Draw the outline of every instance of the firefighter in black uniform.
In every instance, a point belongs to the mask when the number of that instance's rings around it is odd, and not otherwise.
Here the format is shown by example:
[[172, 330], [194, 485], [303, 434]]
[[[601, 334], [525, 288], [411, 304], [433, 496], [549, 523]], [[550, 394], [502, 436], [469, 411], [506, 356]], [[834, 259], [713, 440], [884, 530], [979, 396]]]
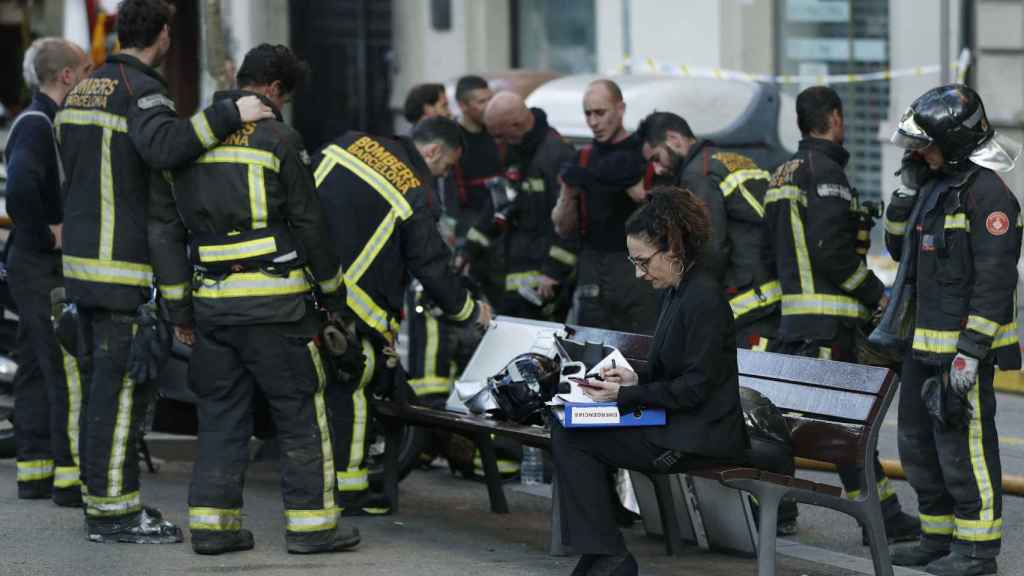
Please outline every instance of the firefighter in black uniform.
[[72, 43], [56, 37], [35, 40], [24, 59], [26, 84], [37, 90], [29, 107], [16, 120], [7, 142], [5, 154], [8, 168], [7, 208], [15, 227], [7, 243], [8, 282], [19, 316], [16, 356], [18, 367], [14, 380], [18, 497], [23, 498], [52, 498], [58, 505], [79, 507], [81, 503], [78, 457], [78, 436], [81, 401], [77, 362], [58, 345], [51, 320], [50, 293], [62, 285], [61, 269], [62, 171], [52, 123], [61, 102], [77, 82], [87, 74], [91, 64], [83, 51]]
[[709, 266], [716, 271], [726, 290], [736, 323], [737, 347], [764, 350], [776, 331], [781, 290], [773, 272], [763, 259], [764, 199], [771, 175], [745, 155], [719, 149], [711, 142], [696, 137], [685, 119], [673, 113], [655, 112], [646, 117], [638, 129], [638, 136], [642, 138], [644, 155], [661, 178], [671, 178], [676, 185], [684, 183], [707, 205], [712, 223], [712, 236], [707, 247]]
[[506, 315], [537, 319], [565, 319], [558, 308], [561, 301], [559, 290], [569, 290], [574, 272], [576, 257], [575, 241], [559, 239], [555, 234], [551, 214], [560, 191], [559, 175], [562, 165], [573, 160], [574, 151], [547, 122], [546, 114], [540, 109], [529, 109], [521, 97], [511, 92], [501, 92], [494, 96], [488, 105], [485, 114], [487, 128], [497, 141], [508, 146], [508, 161], [504, 179], [495, 188], [495, 217], [490, 230], [480, 231], [491, 238], [503, 231], [506, 266], [505, 292], [500, 309]]
[[68, 297], [78, 305], [82, 332], [78, 353], [82, 376], [83, 412], [80, 451], [89, 540], [146, 543], [181, 542], [181, 530], [140, 502], [138, 459], [135, 454], [152, 383], [135, 381], [126, 375], [138, 309], [151, 298], [152, 271], [147, 246], [147, 188], [160, 176], [158, 170], [173, 168], [195, 159], [221, 139], [241, 128], [243, 121], [255, 121], [273, 114], [255, 96], [235, 102], [223, 100], [187, 119], [178, 119], [164, 80], [155, 69], [169, 50], [171, 10], [163, 0], [125, 0], [118, 5], [117, 33], [122, 50], [74, 88], [55, 119], [68, 183], [65, 199], [63, 271]]
[[594, 135], [592, 143], [579, 151], [574, 162], [562, 169], [563, 185], [552, 217], [556, 232], [563, 238], [580, 237], [580, 249], [571, 323], [635, 333], [648, 334], [653, 331], [657, 312], [657, 295], [648, 283], [637, 279], [627, 258], [625, 239], [625, 222], [645, 195], [642, 183], [646, 166], [641, 151], [641, 143], [637, 137], [628, 133], [623, 126], [625, 106], [620, 88], [611, 80], [602, 79], [591, 82], [584, 96], [583, 107], [587, 123]]
[[432, 179], [444, 175], [458, 159], [462, 143], [457, 125], [447, 118], [437, 117], [421, 121], [414, 129], [411, 139], [374, 137], [350, 131], [324, 147], [314, 160], [316, 186], [325, 212], [330, 238], [343, 264], [347, 303], [356, 317], [367, 365], [353, 388], [332, 387], [328, 395], [334, 434], [335, 462], [343, 515], [389, 514], [390, 504], [382, 494], [370, 493], [366, 457], [368, 414], [367, 400], [372, 393], [388, 394], [405, 383], [394, 351], [405, 290], [411, 275], [423, 285], [425, 291], [451, 322], [463, 323], [473, 321], [485, 328], [491, 321], [491, 307], [486, 303], [474, 301], [450, 268], [451, 256], [427, 207]]
[[[899, 450], [908, 479], [917, 493], [922, 527], [920, 545], [893, 552], [893, 564], [927, 566], [925, 571], [941, 576], [995, 574], [1002, 533], [1002, 475], [995, 418], [996, 402], [993, 386], [995, 365], [1004, 370], [1018, 370], [1022, 364], [1017, 331], [1016, 270], [1022, 239], [1021, 211], [1017, 200], [997, 173], [1012, 170], [1015, 159], [1004, 150], [1014, 149], [994, 134], [978, 93], [963, 85], [948, 85], [929, 90], [910, 106], [892, 140], [908, 149], [901, 175], [905, 186], [895, 194], [886, 214], [886, 240], [891, 254], [899, 258], [910, 303], [909, 349], [903, 362], [899, 415]], [[940, 395], [949, 406], [957, 404], [962, 408], [942, 421], [935, 418], [921, 392], [930, 378], [938, 385], [931, 392]]]
[[[857, 252], [857, 233], [861, 220], [857, 193], [848, 183], [843, 169], [850, 155], [842, 146], [844, 133], [841, 101], [835, 91], [827, 87], [811, 87], [799, 94], [796, 105], [798, 123], [803, 136], [795, 156], [776, 170], [765, 197], [766, 251], [768, 261], [773, 262], [782, 291], [782, 305], [778, 339], [772, 343], [770, 351], [856, 363], [854, 334], [860, 325], [870, 320], [872, 312], [885, 307], [884, 285], [867, 267], [864, 257]], [[888, 540], [893, 541], [916, 539], [919, 533], [918, 520], [904, 513], [876, 458], [878, 485]], [[840, 467], [839, 474], [849, 497], [856, 498], [862, 488], [859, 484], [860, 475], [854, 467]]]
[[279, 111], [306, 71], [287, 47], [262, 44], [248, 53], [238, 73], [239, 90], [216, 93], [213, 101], [234, 101], [248, 94], [259, 94], [277, 115], [276, 119], [247, 125], [201, 156], [196, 163], [174, 172], [173, 187], [153, 187], [150, 205], [150, 245], [157, 283], [181, 339], [194, 347], [191, 364], [198, 402], [199, 452], [188, 497], [193, 550], [206, 555], [253, 548], [253, 533], [241, 528], [242, 489], [253, 427], [251, 403], [257, 385], [269, 401], [281, 447], [287, 548], [292, 553], [331, 552], [356, 546], [359, 533], [338, 529], [332, 445], [324, 395], [327, 372], [314, 338], [320, 326], [307, 298], [313, 289], [319, 292], [318, 302], [330, 313], [341, 315], [345, 308], [340, 264], [330, 243], [300, 135], [282, 122]]

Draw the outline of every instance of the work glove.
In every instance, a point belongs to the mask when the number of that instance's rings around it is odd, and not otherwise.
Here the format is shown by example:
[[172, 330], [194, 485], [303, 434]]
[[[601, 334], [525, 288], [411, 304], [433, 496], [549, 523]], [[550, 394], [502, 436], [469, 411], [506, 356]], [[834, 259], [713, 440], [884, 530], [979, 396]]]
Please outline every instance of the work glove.
[[170, 332], [164, 322], [159, 318], [155, 304], [149, 303], [139, 306], [134, 322], [136, 330], [132, 340], [127, 366], [127, 376], [137, 384], [155, 381], [169, 356], [172, 342]]
[[933, 174], [933, 172], [920, 154], [909, 150], [904, 152], [901, 163], [901, 167], [897, 174], [901, 177], [901, 182], [905, 188], [910, 190], [903, 193], [911, 192], [916, 193]]
[[951, 389], [964, 397], [975, 383], [977, 375], [979, 360], [959, 352], [954, 358], [952, 362], [949, 376]]
[[921, 390], [921, 397], [929, 414], [936, 422], [941, 429], [950, 430], [966, 430], [973, 415], [973, 410], [965, 395], [960, 394], [953, 390], [948, 377], [933, 376], [924, 381]]
[[361, 345], [356, 334], [354, 321], [341, 319], [327, 321], [321, 329], [320, 338], [321, 345], [327, 354], [331, 357], [331, 361], [339, 377], [343, 382], [352, 383], [361, 377], [366, 362]]

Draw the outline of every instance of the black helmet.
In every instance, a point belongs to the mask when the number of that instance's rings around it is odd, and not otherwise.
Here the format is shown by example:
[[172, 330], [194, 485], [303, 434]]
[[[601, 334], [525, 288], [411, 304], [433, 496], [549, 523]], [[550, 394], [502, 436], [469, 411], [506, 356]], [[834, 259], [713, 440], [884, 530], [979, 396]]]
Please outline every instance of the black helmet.
[[492, 412], [497, 416], [518, 423], [542, 423], [540, 415], [546, 403], [556, 393], [559, 377], [558, 363], [554, 360], [536, 353], [526, 353], [515, 357], [502, 371], [488, 379], [487, 386], [500, 409]]
[[990, 139], [996, 133], [987, 118], [982, 100], [974, 90], [962, 84], [952, 84], [931, 89], [913, 102], [904, 115], [892, 139], [893, 143], [909, 149], [920, 150], [934, 143], [941, 152], [946, 163], [953, 168], [964, 166], [973, 152]]

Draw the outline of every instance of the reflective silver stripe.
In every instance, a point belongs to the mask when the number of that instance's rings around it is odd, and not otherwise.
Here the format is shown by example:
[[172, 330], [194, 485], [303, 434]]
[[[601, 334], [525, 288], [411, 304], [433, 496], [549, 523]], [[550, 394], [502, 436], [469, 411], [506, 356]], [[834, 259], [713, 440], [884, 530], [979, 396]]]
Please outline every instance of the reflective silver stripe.
[[54, 487], [59, 488], [69, 488], [80, 485], [80, 469], [76, 466], [72, 466], [70, 467], [56, 467], [54, 473]]
[[345, 278], [348, 283], [353, 284], [358, 282], [369, 268], [393, 234], [399, 214], [393, 209], [387, 213], [370, 238], [345, 272]]
[[892, 221], [887, 218], [885, 220], [885, 228], [886, 232], [892, 235], [900, 236], [905, 234], [907, 225], [906, 221], [900, 222]]
[[77, 359], [61, 347], [61, 351], [63, 359], [63, 365], [68, 396], [68, 409], [67, 432], [69, 444], [69, 450], [76, 466], [80, 466], [79, 455], [80, 420], [82, 398], [81, 381]]
[[152, 283], [152, 268], [148, 265], [129, 262], [107, 261], [65, 255], [63, 257], [63, 272], [65, 277], [74, 279], [94, 282], [118, 284], [132, 286], [149, 287]]
[[[984, 440], [982, 405], [980, 398], [980, 384], [976, 377], [975, 385], [967, 392], [968, 400], [973, 410], [968, 426], [968, 447], [973, 479], [979, 494], [980, 503], [979, 520], [968, 522], [957, 520], [957, 538], [968, 540], [970, 535], [979, 540], [1001, 533], [1001, 523], [996, 517], [996, 501], [986, 455]], [[998, 526], [994, 522], [1000, 522]]]
[[577, 256], [571, 252], [558, 246], [552, 245], [549, 250], [549, 257], [561, 263], [571, 267], [576, 265], [577, 261]]
[[924, 534], [945, 535], [952, 535], [954, 532], [954, 519], [953, 515], [942, 515], [938, 516], [922, 514], [918, 513], [921, 523], [921, 529]]
[[738, 318], [754, 310], [775, 304], [781, 300], [782, 294], [781, 286], [778, 281], [772, 281], [762, 285], [759, 289], [760, 294], [754, 289], [748, 290], [730, 299], [729, 303], [734, 315], [734, 318]]
[[364, 339], [361, 344], [366, 363], [363, 375], [352, 394], [353, 416], [348, 455], [348, 461], [343, 471], [339, 470], [336, 476], [338, 490], [342, 492], [356, 492], [366, 490], [368, 486], [368, 475], [367, 470], [363, 465], [365, 458], [365, 444], [368, 421], [366, 387], [372, 377], [375, 366], [375, 355], [372, 347], [368, 341]]
[[537, 271], [527, 271], [525, 272], [513, 273], [506, 275], [506, 291], [515, 291], [521, 288], [535, 288], [540, 284], [541, 273]]
[[785, 200], [795, 200], [806, 207], [806, 195], [803, 190], [796, 186], [792, 185], [786, 185], [781, 187], [769, 189], [766, 193], [764, 204], [766, 205], [775, 202]]
[[805, 233], [803, 225], [803, 221], [799, 213], [799, 209], [796, 202], [790, 202], [790, 216], [792, 233], [801, 287], [801, 293], [808, 294], [814, 293], [815, 289], [814, 282], [809, 253], [807, 246]]
[[960, 332], [957, 330], [934, 330], [919, 328], [915, 328], [913, 338], [912, 348], [915, 350], [940, 354], [955, 354], [957, 351], [957, 343], [959, 339]]
[[68, 124], [84, 126], [94, 126], [117, 132], [127, 133], [127, 121], [126, 117], [98, 110], [88, 110], [69, 108], [60, 111], [55, 118], [55, 125], [58, 129], [62, 124]]
[[[112, 497], [121, 495], [124, 488], [123, 476], [125, 461], [129, 452], [128, 443], [130, 433], [133, 407], [133, 396], [135, 384], [126, 374], [122, 381], [122, 387], [118, 397], [118, 402], [109, 461], [107, 494]], [[136, 333], [137, 327], [133, 325], [132, 334]]]
[[280, 161], [273, 153], [259, 149], [236, 146], [219, 146], [203, 154], [196, 162], [203, 163], [225, 163], [258, 166], [276, 172], [280, 172]]
[[760, 217], [764, 217], [764, 208], [761, 204], [746, 188], [745, 184], [748, 180], [757, 179], [770, 180], [771, 176], [768, 172], [760, 169], [743, 169], [731, 173], [720, 183], [720, 188], [724, 196], [727, 198], [738, 189], [745, 200]]
[[357, 284], [346, 281], [347, 295], [347, 304], [359, 318], [386, 338], [393, 338], [390, 316], [370, 298]]
[[115, 516], [124, 515], [141, 510], [140, 492], [136, 491], [121, 496], [111, 497], [105, 497], [95, 496], [83, 493], [83, 498], [86, 504], [86, 513], [90, 516]]
[[466, 300], [459, 312], [452, 316], [452, 321], [461, 322], [468, 320], [474, 309], [475, 303], [471, 296], [467, 294]]
[[966, 329], [975, 331], [991, 338], [994, 338], [1000, 327], [997, 323], [980, 316], [974, 315], [969, 315], [967, 320]]
[[183, 300], [188, 289], [189, 285], [185, 283], [180, 284], [166, 285], [159, 285], [158, 288], [163, 298], [169, 301], [179, 301]]
[[836, 316], [856, 318], [865, 318], [868, 314], [868, 310], [855, 299], [844, 296], [821, 294], [783, 294], [782, 299], [782, 315], [809, 315]]
[[115, 230], [115, 221], [116, 203], [113, 182], [111, 151], [112, 130], [105, 128], [102, 136], [100, 174], [100, 209], [101, 215], [100, 219], [99, 260], [108, 261], [113, 260], [113, 250]]
[[320, 289], [325, 293], [332, 293], [338, 290], [342, 285], [344, 281], [344, 277], [342, 269], [340, 268], [333, 277], [325, 281], [319, 282]]
[[944, 225], [944, 229], [961, 229], [970, 231], [970, 223], [965, 213], [958, 213], [945, 216]]
[[992, 346], [992, 348], [997, 348], [1012, 345], [1019, 343], [1018, 326], [1016, 321], [1009, 324], [1000, 326], [996, 333]]
[[324, 394], [326, 383], [326, 374], [319, 351], [315, 343], [310, 341], [307, 346], [314, 365], [318, 384], [314, 399], [316, 423], [319, 431], [323, 465], [322, 463], [323, 485], [323, 506], [327, 509], [333, 509], [335, 505], [334, 493], [335, 489], [335, 466], [333, 456], [333, 450]]
[[329, 530], [336, 528], [337, 524], [338, 512], [336, 508], [321, 510], [285, 510], [286, 522], [286, 530], [293, 532], [307, 532]]
[[397, 213], [400, 219], [404, 220], [409, 218], [412, 214], [412, 208], [402, 194], [388, 181], [358, 158], [337, 145], [333, 144], [324, 150], [324, 154], [330, 157], [367, 183], [381, 194]]
[[852, 292], [861, 286], [868, 277], [869, 271], [864, 263], [862, 261], [855, 272], [846, 280], [841, 284], [841, 288], [845, 291]]
[[253, 229], [259, 229], [266, 228], [268, 216], [267, 207], [267, 202], [263, 171], [262, 166], [250, 165], [248, 171], [248, 183], [249, 189], [250, 209]]
[[997, 540], [1001, 539], [1003, 522], [1001, 518], [993, 520], [981, 520], [977, 521], [954, 518], [955, 528], [954, 539], [975, 542], [981, 542]]
[[489, 239], [485, 235], [475, 228], [470, 228], [467, 233], [466, 238], [468, 241], [476, 243], [484, 247], [490, 247], [491, 243]]
[[195, 530], [234, 531], [240, 530], [242, 525], [240, 509], [222, 509], [206, 507], [189, 507], [189, 517], [190, 529]]
[[211, 128], [205, 115], [204, 111], [200, 111], [191, 117], [190, 121], [197, 138], [204, 148], [209, 149], [217, 144], [217, 140]]
[[194, 297], [201, 299], [278, 296], [309, 292], [310, 288], [303, 270], [292, 270], [287, 277], [279, 277], [259, 272], [234, 273], [219, 281], [204, 279], [201, 285], [194, 292]]
[[238, 260], [271, 254], [277, 251], [275, 238], [271, 236], [247, 241], [216, 245], [201, 245], [198, 248], [200, 262], [217, 262]]
[[358, 492], [366, 490], [369, 486], [368, 481], [368, 472], [364, 469], [359, 470], [348, 470], [337, 473], [337, 485], [340, 492]]
[[18, 461], [16, 466], [17, 470], [16, 474], [18, 482], [28, 482], [48, 479], [54, 477], [54, 464], [53, 460], [34, 460], [32, 461]]

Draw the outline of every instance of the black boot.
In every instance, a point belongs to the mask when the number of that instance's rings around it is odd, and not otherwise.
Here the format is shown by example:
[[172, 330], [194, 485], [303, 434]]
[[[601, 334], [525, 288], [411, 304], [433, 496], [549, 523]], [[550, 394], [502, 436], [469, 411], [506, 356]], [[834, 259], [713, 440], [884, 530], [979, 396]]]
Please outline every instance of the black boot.
[[218, 531], [206, 530], [191, 530], [191, 537], [192, 546], [195, 553], [203, 555], [216, 555], [230, 552], [251, 550], [254, 546], [254, 538], [252, 532], [246, 529]]
[[82, 494], [79, 486], [75, 486], [71, 488], [54, 488], [52, 494], [52, 501], [58, 506], [62, 507], [81, 508], [83, 504]]
[[97, 522], [87, 519], [87, 538], [93, 542], [108, 543], [112, 542], [146, 544], [160, 544], [179, 543], [183, 541], [182, 531], [172, 523], [165, 521], [157, 510], [145, 507], [139, 514], [114, 521], [102, 522]]
[[997, 563], [995, 558], [976, 558], [967, 556], [957, 552], [954, 552], [930, 563], [925, 567], [925, 571], [936, 576], [979, 576], [997, 573]]
[[594, 563], [600, 556], [592, 554], [583, 554], [581, 557], [570, 576], [586, 576]]
[[587, 576], [638, 576], [638, 565], [632, 554], [628, 553], [627, 554], [610, 556], [604, 555], [597, 557], [591, 566]]
[[19, 499], [49, 499], [52, 494], [52, 479], [46, 479], [44, 480], [37, 480], [17, 483]]
[[[885, 520], [884, 524], [887, 541], [890, 544], [901, 542], [909, 542], [918, 540], [921, 534], [920, 527], [920, 521], [918, 517], [912, 516], [904, 512], [898, 514]], [[862, 528], [862, 544], [866, 546], [869, 544], [866, 529]]]
[[355, 547], [360, 543], [361, 539], [358, 529], [354, 528], [350, 530], [346, 530], [339, 527], [320, 542], [304, 540], [293, 540], [286, 537], [287, 551], [293, 554], [308, 554], [338, 552], [351, 549]]
[[891, 549], [890, 552], [892, 564], [898, 566], [924, 566], [948, 555], [949, 549], [936, 549], [926, 547], [919, 543], [917, 545]]
[[343, 493], [339, 498], [339, 505], [341, 509], [341, 515], [345, 517], [362, 516], [378, 516], [391, 514], [391, 502], [382, 492], [366, 491], [361, 493], [347, 494]]

